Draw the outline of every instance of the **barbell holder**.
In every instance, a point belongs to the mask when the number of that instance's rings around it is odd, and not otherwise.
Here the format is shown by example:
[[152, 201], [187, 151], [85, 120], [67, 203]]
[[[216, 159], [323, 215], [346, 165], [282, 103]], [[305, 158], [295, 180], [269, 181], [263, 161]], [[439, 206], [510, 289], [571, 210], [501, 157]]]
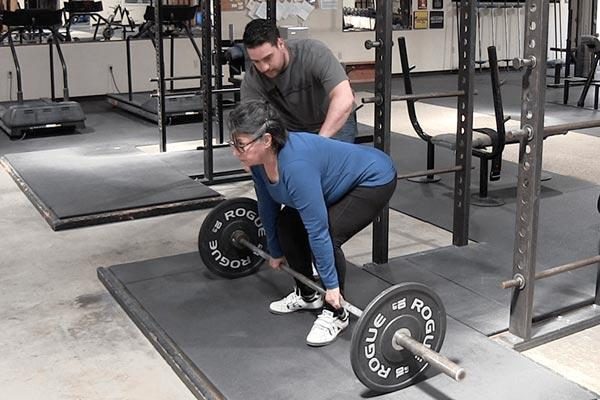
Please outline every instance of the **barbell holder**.
[[526, 67], [527, 68], [535, 68], [535, 67], [537, 63], [536, 57], [532, 56], [528, 58], [523, 58], [515, 57], [512, 62], [513, 69], [514, 68], [518, 70], [519, 70]]
[[[415, 94], [395, 95], [391, 95], [391, 101], [418, 101], [424, 99], [436, 98], [457, 97], [462, 96], [466, 93], [460, 89], [456, 91], [442, 92], [431, 92]], [[362, 104], [367, 104], [372, 103], [381, 104], [382, 100], [381, 96], [375, 96], [371, 97], [366, 97], [361, 99]]]
[[[577, 269], [596, 263], [600, 263], [600, 255], [598, 255], [593, 257], [569, 263], [564, 264], [538, 272], [535, 276], [535, 280], [543, 279], [557, 275], [561, 273], [571, 271]], [[517, 274], [514, 278], [502, 282], [500, 286], [504, 289], [517, 287], [522, 290], [525, 287], [526, 283], [523, 276], [521, 274]]]
[[370, 50], [371, 48], [375, 48], [382, 47], [383, 43], [382, 41], [378, 41], [366, 40], [364, 44], [365, 49]]
[[[415, 355], [420, 357], [428, 362], [432, 367], [457, 381], [464, 379], [466, 375], [466, 371], [454, 362], [438, 353], [404, 333], [397, 331], [394, 335], [393, 340], [399, 345], [405, 348]], [[231, 237], [232, 243], [236, 246], [245, 247], [249, 249], [257, 255], [268, 261], [273, 258], [270, 254], [266, 252], [249, 241], [245, 232], [238, 230], [232, 233]], [[303, 275], [293, 270], [287, 264], [283, 264], [279, 267], [284, 271], [321, 294], [325, 295], [327, 291]], [[349, 312], [359, 318], [364, 313], [361, 309], [344, 300], [343, 307]]]

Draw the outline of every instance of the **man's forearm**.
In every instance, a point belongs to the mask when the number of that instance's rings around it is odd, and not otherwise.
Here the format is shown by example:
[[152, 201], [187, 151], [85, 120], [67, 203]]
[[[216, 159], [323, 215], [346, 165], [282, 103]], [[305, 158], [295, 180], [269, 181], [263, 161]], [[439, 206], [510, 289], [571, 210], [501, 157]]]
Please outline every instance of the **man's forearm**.
[[319, 133], [319, 135], [327, 137], [331, 137], [335, 135], [344, 125], [353, 109], [353, 104], [350, 104], [350, 106], [342, 107], [334, 107], [333, 104], [330, 104], [325, 121], [321, 127]]
[[329, 106], [325, 120], [320, 129], [319, 134], [326, 137], [332, 137], [343, 127], [354, 107], [354, 95], [348, 80], [340, 82], [329, 94]]

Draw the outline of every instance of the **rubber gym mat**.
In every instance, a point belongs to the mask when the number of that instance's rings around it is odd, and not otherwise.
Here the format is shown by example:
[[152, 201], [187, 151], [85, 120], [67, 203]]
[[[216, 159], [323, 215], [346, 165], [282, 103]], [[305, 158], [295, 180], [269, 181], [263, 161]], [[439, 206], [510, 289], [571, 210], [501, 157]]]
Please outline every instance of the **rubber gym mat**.
[[[540, 206], [539, 235], [537, 246], [538, 262], [543, 266], [550, 266], [589, 257], [598, 254], [599, 224], [597, 205], [599, 187], [587, 181], [552, 173], [552, 180], [542, 182]], [[501, 182], [493, 182], [490, 186], [489, 195], [506, 201], [504, 205], [499, 207], [486, 207], [470, 206], [469, 239], [479, 242], [485, 242], [510, 254], [513, 253], [516, 213], [516, 181], [517, 169], [515, 164], [503, 161], [503, 176]], [[443, 174], [439, 183], [421, 184], [400, 180], [390, 203], [390, 208], [452, 232], [454, 174]], [[420, 164], [425, 162], [415, 156], [415, 152], [424, 157], [425, 146], [422, 140], [421, 145], [412, 138], [401, 135], [392, 135], [392, 156], [400, 173], [421, 169]], [[436, 155], [438, 167], [450, 165], [452, 153], [440, 148]], [[474, 169], [471, 176], [472, 192], [476, 192], [478, 170]]]
[[53, 229], [58, 230], [109, 222], [210, 207], [223, 199], [219, 193], [192, 179], [151, 155], [138, 152], [128, 147], [112, 146], [70, 148], [4, 155], [1, 162]]
[[[390, 260], [390, 266], [400, 262], [414, 265], [455, 282], [467, 292], [471, 291], [487, 299], [490, 305], [501, 304], [504, 312], [499, 314], [494, 306], [488, 311], [486, 307], [470, 309], [471, 301], [463, 309], [459, 299], [449, 313], [470, 326], [488, 335], [508, 327], [508, 309], [510, 302], [510, 290], [499, 289], [500, 282], [511, 277], [516, 215], [516, 185], [517, 165], [504, 161], [502, 181], [490, 184], [490, 195], [505, 200], [505, 205], [498, 207], [484, 207], [470, 206], [469, 239], [480, 243], [460, 248], [451, 246], [420, 254], [405, 256]], [[600, 224], [596, 202], [600, 189], [592, 183], [571, 177], [553, 174], [551, 180], [542, 182], [537, 247], [537, 269], [541, 270], [561, 264], [598, 255]], [[389, 206], [393, 209], [447, 230], [452, 231], [453, 195], [453, 175], [441, 175], [441, 182], [430, 184], [419, 184], [407, 181], [400, 181]], [[536, 316], [588, 301], [594, 297], [595, 267], [586, 268], [544, 280], [536, 286], [535, 305]], [[415, 152], [424, 155], [424, 145], [401, 135], [392, 135], [392, 155], [400, 171], [416, 170], [420, 161], [414, 158]], [[380, 270], [376, 268], [372, 272], [392, 283], [404, 280], [402, 270], [392, 268]], [[453, 155], [450, 151], [438, 148], [436, 158], [440, 167], [451, 164]], [[476, 191], [478, 171], [472, 170], [472, 191]]]
[[[504, 298], [498, 299], [488, 296], [484, 293], [475, 291], [471, 288], [455, 283], [453, 277], [464, 269], [464, 265], [456, 263], [456, 257], [447, 257], [448, 253], [452, 254], [456, 248], [452, 246], [422, 253], [418, 253], [409, 257], [399, 257], [390, 259], [388, 264], [369, 265], [367, 271], [391, 284], [415, 281], [425, 284], [434, 290], [440, 297], [446, 309], [448, 315], [475, 330], [487, 336], [506, 330], [508, 323], [508, 311], [509, 303]], [[465, 248], [470, 248], [482, 246], [480, 244], [472, 244]], [[439, 273], [445, 269], [447, 270], [447, 274]], [[473, 276], [479, 276], [482, 274], [478, 273]], [[436, 257], [437, 253], [442, 256]]]
[[[451, 246], [413, 255], [391, 259], [387, 265], [370, 267], [369, 272], [393, 284], [404, 282], [418, 276], [429, 286], [440, 295], [449, 315], [486, 336], [490, 336], [508, 329], [511, 290], [501, 289], [500, 282], [512, 278], [512, 253], [486, 243], [477, 243], [461, 247]], [[597, 269], [592, 267], [569, 272], [560, 277], [555, 277], [542, 280], [536, 283], [534, 298], [534, 316], [537, 318], [593, 302]], [[453, 286], [448, 286], [447, 281], [453, 282]]]
[[[303, 342], [315, 316], [309, 312], [280, 316], [268, 313], [268, 302], [286, 295], [291, 286], [291, 277], [264, 268], [254, 275], [233, 280], [217, 277], [205, 269], [197, 252], [179, 255], [97, 269], [99, 278], [154, 345], [198, 398], [221, 399], [359, 399], [376, 395], [363, 386], [353, 374], [349, 360], [351, 329], [346, 330], [332, 345], [320, 348], [310, 348]], [[480, 334], [450, 316], [442, 353], [467, 369], [467, 377], [462, 383], [455, 383], [445, 376], [428, 371], [428, 378], [399, 392], [382, 395], [377, 398], [402, 399], [503, 399], [517, 398], [538, 399], [594, 399], [594, 394]], [[358, 268], [349, 264], [347, 298], [356, 305], [362, 307], [389, 284]], [[353, 318], [351, 327], [357, 322]]]

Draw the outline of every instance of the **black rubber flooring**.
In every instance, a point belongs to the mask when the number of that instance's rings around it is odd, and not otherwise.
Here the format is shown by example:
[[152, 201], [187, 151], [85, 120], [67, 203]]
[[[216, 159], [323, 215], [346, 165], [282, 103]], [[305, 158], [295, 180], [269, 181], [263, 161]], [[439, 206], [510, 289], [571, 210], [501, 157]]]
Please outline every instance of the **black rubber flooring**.
[[2, 162], [13, 178], [51, 226], [55, 230], [182, 211], [210, 207], [223, 199], [219, 193], [192, 179], [151, 155], [138, 152], [131, 148], [116, 146], [70, 148], [11, 154], [4, 155]]
[[[549, 265], [591, 256], [597, 254], [599, 225], [597, 202], [600, 188], [593, 183], [572, 177], [555, 174], [550, 174], [551, 180], [542, 182], [538, 250], [538, 258], [540, 263]], [[517, 169], [517, 164], [504, 161], [501, 181], [489, 183], [489, 195], [504, 200], [505, 204], [499, 207], [486, 207], [470, 206], [470, 215], [469, 238], [478, 242], [485, 242], [512, 253], [515, 226]], [[390, 202], [390, 206], [396, 210], [450, 231], [452, 230], [453, 206], [453, 174], [443, 174], [439, 182], [431, 184], [419, 184], [403, 180], [398, 182], [397, 188]], [[424, 169], [425, 143], [421, 140], [400, 135], [391, 135], [391, 154], [400, 173]], [[436, 167], [450, 166], [454, 164], [454, 156], [452, 152], [438, 147], [436, 151]], [[478, 169], [474, 168], [471, 175], [471, 192], [476, 193], [478, 189]]]
[[[516, 185], [517, 165], [504, 161], [501, 181], [490, 183], [490, 195], [505, 201], [502, 207], [484, 207], [470, 206], [469, 238], [479, 244], [458, 248], [451, 246], [433, 251], [390, 260], [390, 268], [375, 268], [373, 272], [393, 284], [410, 278], [412, 269], [428, 272], [428, 284], [441, 295], [449, 314], [482, 333], [489, 335], [508, 328], [508, 311], [510, 303], [510, 291], [501, 289], [500, 282], [511, 277], [516, 215]], [[600, 219], [598, 215], [597, 202], [600, 188], [593, 183], [567, 176], [551, 174], [552, 180], [542, 182], [537, 249], [537, 271], [561, 264], [598, 255], [600, 235]], [[390, 208], [450, 231], [452, 230], [453, 196], [453, 174], [445, 174], [439, 183], [421, 184], [400, 180], [390, 203]], [[534, 313], [541, 315], [590, 300], [594, 297], [596, 268], [590, 267], [541, 281], [536, 286]], [[425, 145], [421, 140], [392, 134], [392, 154], [399, 171], [422, 169]], [[453, 153], [437, 147], [436, 161], [438, 167], [453, 165]], [[460, 289], [446, 292], [447, 288], [439, 277], [454, 281]], [[477, 192], [478, 172], [475, 168], [472, 173], [472, 192]], [[479, 303], [473, 300], [474, 295], [481, 297]]]
[[[392, 283], [399, 283], [418, 279], [429, 286], [440, 296], [448, 314], [473, 329], [485, 335], [490, 336], [508, 329], [511, 290], [500, 289], [500, 282], [512, 278], [512, 252], [488, 243], [478, 243], [462, 247], [452, 246], [410, 256], [391, 259], [388, 265], [372, 267], [371, 272], [381, 278]], [[591, 267], [563, 274], [559, 277], [545, 279], [536, 282], [534, 298], [534, 315], [536, 319], [585, 304], [591, 304], [594, 299], [597, 268]]]
[[[285, 274], [263, 269], [254, 275], [234, 280], [216, 277], [204, 268], [197, 253], [179, 255], [98, 269], [100, 278], [155, 346], [161, 350], [176, 371], [200, 399], [199, 393], [210, 394], [209, 398], [244, 399], [352, 399], [369, 398], [375, 395], [363, 386], [352, 373], [349, 359], [351, 330], [347, 330], [332, 345], [321, 348], [309, 348], [303, 341], [315, 317], [310, 313], [297, 313], [285, 316], [276, 316], [268, 312], [268, 303], [286, 294], [291, 286], [291, 279]], [[594, 395], [512, 350], [498, 344], [450, 316], [442, 353], [467, 369], [467, 378], [461, 383], [454, 382], [445, 376], [428, 372], [428, 379], [401, 391], [377, 397], [396, 399], [546, 399], [594, 399]], [[360, 308], [389, 284], [366, 271], [349, 265], [347, 298]], [[190, 375], [206, 377], [218, 391], [203, 389]], [[456, 290], [456, 284], [445, 279], [448, 289]], [[466, 297], [465, 306], [476, 304]], [[422, 274], [415, 270], [415, 281]], [[139, 321], [150, 321], [149, 325]]]

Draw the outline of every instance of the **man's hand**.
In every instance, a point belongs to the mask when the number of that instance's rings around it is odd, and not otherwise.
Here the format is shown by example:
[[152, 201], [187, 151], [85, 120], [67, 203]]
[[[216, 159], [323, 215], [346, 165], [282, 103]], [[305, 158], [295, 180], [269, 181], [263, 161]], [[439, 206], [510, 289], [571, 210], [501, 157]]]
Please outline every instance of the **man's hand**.
[[340, 288], [336, 288], [332, 289], [327, 289], [326, 291], [325, 300], [336, 309], [340, 309], [341, 308], [344, 301], [339, 289]]
[[274, 269], [279, 270], [282, 264], [286, 263], [285, 257], [281, 257], [277, 258], [271, 258], [269, 261], [269, 263], [270, 267]]

